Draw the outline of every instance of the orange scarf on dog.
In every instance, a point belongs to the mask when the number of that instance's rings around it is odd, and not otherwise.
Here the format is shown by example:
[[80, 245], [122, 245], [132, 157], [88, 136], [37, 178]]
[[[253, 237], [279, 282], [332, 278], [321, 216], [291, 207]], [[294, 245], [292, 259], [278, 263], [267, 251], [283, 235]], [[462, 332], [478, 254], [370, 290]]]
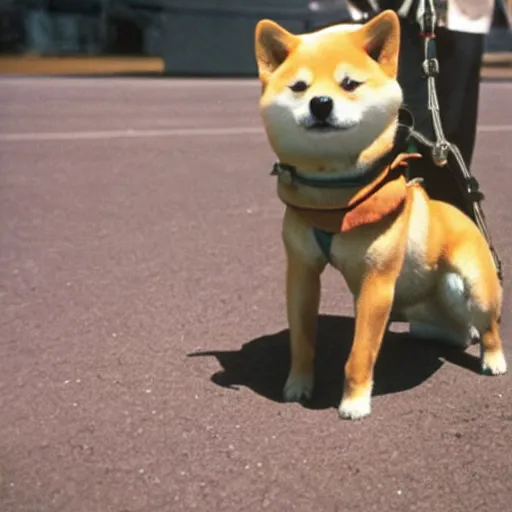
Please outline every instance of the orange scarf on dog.
[[361, 226], [377, 223], [393, 213], [397, 212], [403, 207], [407, 194], [407, 183], [404, 175], [400, 174], [396, 177], [389, 177], [391, 171], [408, 165], [407, 160], [411, 158], [418, 158], [422, 155], [401, 153], [397, 156], [394, 161], [381, 172], [376, 180], [364, 187], [356, 190], [346, 205], [341, 205], [335, 209], [322, 209], [315, 207], [305, 207], [284, 202], [296, 211], [313, 227], [329, 233], [344, 233]]

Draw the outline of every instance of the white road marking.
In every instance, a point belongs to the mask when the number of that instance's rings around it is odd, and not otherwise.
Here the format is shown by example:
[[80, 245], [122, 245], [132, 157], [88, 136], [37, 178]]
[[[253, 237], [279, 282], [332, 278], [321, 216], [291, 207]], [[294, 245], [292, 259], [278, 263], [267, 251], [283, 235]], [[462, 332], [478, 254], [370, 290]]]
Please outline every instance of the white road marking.
[[483, 125], [477, 127], [477, 131], [480, 132], [488, 133], [499, 132], [508, 132], [512, 131], [512, 125]]
[[50, 132], [3, 133], [0, 133], [0, 141], [6, 142], [47, 141], [86, 140], [121, 139], [124, 138], [143, 138], [197, 136], [219, 136], [250, 135], [255, 134], [259, 135], [264, 133], [263, 128], [255, 127], [226, 127], [224, 128], [196, 128], [139, 130], [135, 129], [92, 131]]
[[252, 87], [256, 88], [260, 87], [260, 83], [258, 79], [253, 77], [247, 78], [224, 79], [224, 78], [213, 79], [149, 78], [137, 78], [111, 77], [107, 78], [87, 77], [78, 76], [72, 77], [44, 76], [31, 76], [5, 75], [0, 77], [0, 90], [2, 87], [15, 86], [40, 87], [42, 86], [54, 88], [59, 87], [88, 87], [94, 86], [111, 88], [118, 83], [124, 86], [151, 88], [157, 87], [162, 88], [173, 88], [230, 87], [234, 88], [243, 87]]
[[[55, 141], [78, 140], [100, 140], [113, 139], [136, 138], [179, 137], [187, 137], [202, 136], [204, 137], [215, 136], [258, 135], [263, 135], [264, 131], [262, 127], [224, 127], [215, 128], [192, 128], [170, 129], [135, 129], [113, 130], [87, 131], [53, 132], [40, 132], [0, 133], [0, 142], [24, 142]], [[487, 133], [512, 132], [512, 125], [483, 125], [478, 127], [478, 132]]]
[[481, 85], [483, 89], [490, 88], [496, 88], [500, 89], [504, 88], [508, 88], [512, 87], [512, 82], [510, 81], [497, 81], [499, 82], [487, 81], [485, 80], [481, 82]]

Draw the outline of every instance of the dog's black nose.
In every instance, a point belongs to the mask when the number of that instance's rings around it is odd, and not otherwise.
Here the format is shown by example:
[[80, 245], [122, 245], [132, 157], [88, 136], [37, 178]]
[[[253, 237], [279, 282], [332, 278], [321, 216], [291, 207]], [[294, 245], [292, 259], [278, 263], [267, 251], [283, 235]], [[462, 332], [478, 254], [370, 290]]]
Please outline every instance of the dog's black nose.
[[332, 111], [333, 107], [333, 101], [331, 97], [325, 96], [314, 96], [310, 101], [310, 111], [314, 117], [321, 121], [325, 121], [328, 117]]

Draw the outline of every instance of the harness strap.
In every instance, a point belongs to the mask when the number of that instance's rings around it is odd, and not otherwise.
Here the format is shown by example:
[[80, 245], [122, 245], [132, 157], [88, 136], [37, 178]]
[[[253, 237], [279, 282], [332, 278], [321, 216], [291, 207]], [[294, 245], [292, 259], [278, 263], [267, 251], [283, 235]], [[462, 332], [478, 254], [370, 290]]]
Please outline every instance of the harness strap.
[[331, 251], [332, 241], [333, 241], [334, 233], [328, 232], [317, 228], [313, 228], [313, 232], [316, 242], [323, 254], [329, 264], [332, 263], [330, 255]]

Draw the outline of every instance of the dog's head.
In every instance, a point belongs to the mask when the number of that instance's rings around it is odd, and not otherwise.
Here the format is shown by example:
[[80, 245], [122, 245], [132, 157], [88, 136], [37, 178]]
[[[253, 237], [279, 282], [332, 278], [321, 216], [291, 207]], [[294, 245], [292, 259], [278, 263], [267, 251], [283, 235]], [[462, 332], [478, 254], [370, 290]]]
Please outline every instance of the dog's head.
[[298, 158], [335, 161], [357, 160], [358, 156], [396, 122], [397, 114], [402, 102], [402, 91], [396, 80], [398, 61], [400, 31], [398, 17], [393, 11], [386, 11], [360, 27], [337, 25], [308, 34], [294, 35], [273, 21], [263, 20], [258, 23], [255, 32], [255, 49], [260, 81], [263, 87], [260, 103], [260, 110], [270, 143], [276, 154], [282, 159]]

